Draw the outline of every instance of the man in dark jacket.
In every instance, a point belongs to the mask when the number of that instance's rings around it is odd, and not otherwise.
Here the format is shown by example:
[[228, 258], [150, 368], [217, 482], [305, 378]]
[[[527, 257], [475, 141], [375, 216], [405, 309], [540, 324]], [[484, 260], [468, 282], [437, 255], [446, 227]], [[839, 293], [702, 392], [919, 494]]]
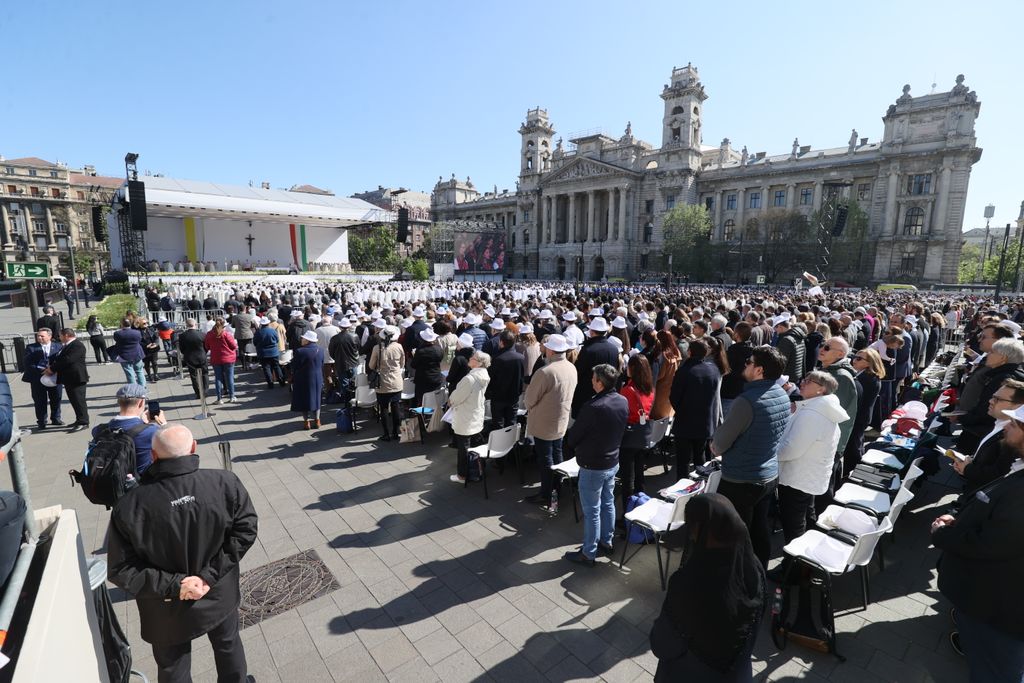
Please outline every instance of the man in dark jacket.
[[785, 359], [786, 363], [783, 374], [787, 375], [790, 383], [799, 384], [804, 374], [806, 345], [805, 343], [806, 333], [799, 327], [792, 325], [790, 319], [784, 316], [777, 316], [774, 321], [774, 328], [778, 335], [778, 340], [776, 346]]
[[967, 459], [953, 461], [953, 467], [964, 479], [964, 493], [961, 497], [960, 506], [976, 490], [1007, 474], [1016, 458], [1012, 449], [1004, 447], [1005, 427], [1007, 422], [1003, 410], [1014, 410], [1024, 403], [1024, 382], [1012, 379], [1004, 381], [989, 401], [989, 413], [996, 421], [993, 430], [982, 439], [976, 451], [972, 454], [965, 454]]
[[208, 386], [207, 367], [207, 355], [204, 342], [204, 336], [198, 329], [198, 322], [193, 318], [188, 318], [185, 323], [186, 330], [178, 337], [178, 348], [181, 355], [183, 365], [188, 369], [195, 397], [200, 399], [200, 381], [204, 394]]
[[606, 338], [610, 328], [605, 318], [596, 317], [588, 324], [589, 337], [585, 340], [575, 364], [578, 376], [578, 380], [571, 407], [571, 415], [575, 418], [581, 405], [594, 395], [591, 380], [593, 368], [601, 364], [607, 364], [613, 367], [619, 367], [619, 349]]
[[302, 335], [307, 331], [312, 329], [308, 322], [303, 318], [301, 310], [293, 310], [289, 321], [286, 328], [286, 344], [289, 350], [294, 351], [302, 347]]
[[412, 314], [414, 321], [406, 330], [403, 340], [403, 346], [407, 357], [412, 355], [413, 351], [425, 345], [420, 333], [429, 328], [424, 320], [425, 312], [423, 308], [418, 306], [413, 309]]
[[985, 358], [985, 366], [987, 370], [983, 378], [980, 394], [976, 403], [963, 415], [949, 419], [960, 423], [963, 429], [956, 442], [957, 450], [963, 453], [973, 453], [981, 440], [992, 428], [996, 420], [988, 413], [989, 401], [1006, 379], [1024, 380], [1024, 344], [1014, 338], [995, 340]]
[[52, 306], [46, 306], [43, 310], [43, 314], [37, 321], [35, 330], [38, 330], [44, 328], [51, 330], [52, 334], [56, 335], [61, 328], [60, 322], [59, 321]]
[[592, 369], [590, 385], [595, 395], [581, 406], [576, 420], [565, 436], [564, 446], [570, 457], [575, 457], [580, 467], [578, 483], [584, 531], [583, 545], [579, 550], [566, 553], [565, 558], [572, 562], [594, 567], [597, 553], [611, 557], [615, 522], [614, 483], [619, 464], [619, 449], [626, 426], [628, 414], [628, 400], [616, 391], [619, 373], [613, 365], [599, 364]]
[[953, 604], [958, 632], [951, 633], [950, 640], [967, 658], [971, 681], [1020, 681], [1024, 676], [1024, 621], [1020, 616], [1024, 609], [1024, 592], [1020, 579], [1024, 572], [1024, 460], [1024, 408], [1003, 412], [1009, 420], [1005, 428], [1005, 446], [1015, 452], [1018, 458], [1008, 474], [993, 481], [969, 496], [957, 513], [941, 515], [932, 524], [932, 543], [943, 552], [938, 564], [938, 587]]
[[491, 365], [488, 371], [491, 379], [484, 394], [491, 402], [491, 415], [494, 428], [499, 429], [515, 424], [517, 406], [524, 387], [523, 377], [525, 358], [515, 350], [515, 336], [510, 330], [506, 329], [498, 335], [499, 347], [491, 359]]
[[340, 332], [331, 338], [328, 347], [328, 353], [334, 362], [333, 367], [339, 390], [346, 402], [351, 398], [352, 386], [354, 378], [354, 370], [358, 363], [360, 348], [359, 342], [356, 336], [352, 331], [352, 325], [349, 319], [343, 317], [337, 322]]
[[671, 387], [669, 400], [675, 412], [672, 428], [676, 451], [676, 479], [688, 476], [692, 465], [702, 465], [705, 460], [705, 454], [708, 442], [717, 427], [720, 401], [719, 390], [721, 375], [716, 365], [706, 361], [708, 348], [706, 340], [698, 339], [689, 343], [689, 357], [679, 368], [675, 374]]
[[240, 312], [233, 315], [230, 322], [234, 330], [234, 335], [238, 343], [240, 354], [242, 360], [243, 370], [249, 370], [249, 359], [245, 352], [247, 347], [252, 341], [254, 336], [255, 318], [249, 306], [245, 304]]
[[239, 563], [257, 537], [257, 516], [246, 489], [233, 473], [218, 469], [200, 469], [194, 438], [184, 425], [173, 425], [159, 432], [153, 440], [153, 464], [141, 479], [141, 484], [119, 500], [112, 513], [108, 534], [108, 579], [135, 597], [139, 612], [142, 639], [151, 643], [160, 681], [190, 680], [192, 640], [205, 634], [211, 642], [219, 681], [245, 681], [247, 673], [244, 649], [238, 630], [238, 609], [240, 601]]
[[55, 374], [58, 386], [63, 386], [70, 404], [74, 410], [76, 419], [70, 432], [82, 431], [89, 426], [89, 418], [86, 400], [86, 388], [89, 377], [86, 365], [86, 350], [84, 344], [76, 338], [75, 330], [66, 327], [60, 334], [62, 346], [59, 352], [51, 361], [45, 374]]
[[52, 332], [47, 328], [40, 328], [36, 333], [36, 343], [27, 345], [25, 353], [22, 381], [30, 383], [32, 399], [34, 404], [37, 426], [41, 430], [46, 428], [47, 409], [49, 406], [50, 424], [60, 426], [64, 424], [61, 420], [61, 385], [47, 386], [42, 383], [42, 377], [62, 348], [62, 343], [52, 340]]
[[219, 307], [216, 299], [211, 296], [204, 297], [202, 304], [202, 310], [212, 311], [218, 309]]

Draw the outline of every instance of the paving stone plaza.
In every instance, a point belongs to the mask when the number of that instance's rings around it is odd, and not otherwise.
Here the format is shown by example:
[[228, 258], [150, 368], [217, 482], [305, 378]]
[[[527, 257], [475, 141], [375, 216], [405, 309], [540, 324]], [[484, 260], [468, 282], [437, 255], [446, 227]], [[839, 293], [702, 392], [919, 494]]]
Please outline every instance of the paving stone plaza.
[[[203, 467], [222, 467], [218, 444], [230, 442], [234, 471], [248, 488], [259, 515], [259, 538], [242, 563], [243, 572], [304, 551], [315, 550], [339, 586], [325, 595], [241, 631], [251, 672], [258, 681], [522, 681], [650, 681], [657, 666], [647, 638], [662, 601], [654, 548], [643, 548], [623, 569], [604, 558], [593, 568], [573, 566], [561, 558], [583, 538], [567, 501], [556, 517], [521, 500], [537, 489], [538, 469], [528, 464], [523, 487], [513, 467], [489, 478], [489, 501], [478, 483], [466, 489], [449, 482], [456, 458], [444, 434], [429, 434], [425, 444], [378, 443], [375, 425], [355, 435], [341, 436], [328, 426], [312, 432], [300, 431], [298, 418], [287, 410], [287, 388], [265, 389], [256, 372], [239, 372], [239, 403], [217, 406], [210, 420], [193, 420], [200, 409], [186, 382], [169, 376], [149, 388], [173, 422], [185, 423], [196, 435]], [[927, 481], [901, 517], [895, 535], [884, 540], [885, 570], [871, 564], [871, 604], [861, 610], [859, 581], [853, 573], [836, 581], [839, 647], [847, 662], [791, 644], [782, 653], [772, 644], [765, 617], [754, 653], [756, 680], [902, 681], [965, 681], [966, 665], [948, 646], [949, 607], [935, 587], [937, 550], [928, 547], [928, 525], [955, 496], [949, 471]], [[49, 430], [24, 438], [34, 508], [57, 504], [77, 509], [86, 554], [103, 555], [109, 512], [86, 502], [80, 490], [70, 488], [67, 471], [80, 465], [88, 434]], [[113, 394], [124, 378], [118, 365], [90, 366], [89, 400], [93, 425], [115, 415]], [[135, 668], [155, 682], [156, 668], [148, 645], [140, 639], [136, 604], [118, 589], [111, 589], [117, 613], [133, 645]], [[216, 680], [209, 644], [201, 638], [194, 643], [192, 672], [196, 681]], [[20, 424], [32, 424], [28, 386], [13, 373], [10, 377]], [[29, 331], [25, 309], [3, 309], [0, 318], [6, 330]], [[670, 484], [658, 464], [648, 471], [657, 487]], [[781, 555], [782, 533], [774, 535], [775, 557]]]

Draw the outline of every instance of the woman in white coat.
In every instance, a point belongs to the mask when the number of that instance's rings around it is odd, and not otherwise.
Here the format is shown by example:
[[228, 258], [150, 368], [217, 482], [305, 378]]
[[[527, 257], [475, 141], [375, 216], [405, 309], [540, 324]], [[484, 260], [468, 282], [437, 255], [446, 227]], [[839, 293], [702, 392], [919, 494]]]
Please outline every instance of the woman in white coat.
[[484, 426], [485, 404], [484, 394], [490, 379], [488, 370], [491, 360], [490, 355], [476, 350], [469, 360], [470, 372], [461, 379], [449, 398], [449, 405], [453, 413], [452, 422], [455, 443], [458, 450], [457, 474], [450, 476], [452, 482], [464, 484], [467, 478], [477, 480], [480, 476], [479, 472], [469, 472], [468, 451], [471, 437], [481, 432]]
[[805, 376], [799, 388], [803, 401], [796, 402], [779, 447], [779, 501], [781, 522], [786, 543], [802, 535], [806, 529], [807, 518], [815, 497], [826, 492], [832, 472], [840, 436], [839, 423], [850, 418], [834, 394], [838, 387], [837, 381], [826, 372], [814, 371]]

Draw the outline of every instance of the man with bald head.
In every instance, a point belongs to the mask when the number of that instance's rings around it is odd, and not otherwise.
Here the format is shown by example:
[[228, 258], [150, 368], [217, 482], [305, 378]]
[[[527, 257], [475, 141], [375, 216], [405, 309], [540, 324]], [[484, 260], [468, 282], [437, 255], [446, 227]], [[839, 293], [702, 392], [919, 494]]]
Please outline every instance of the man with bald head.
[[140, 485], [120, 499], [112, 512], [108, 535], [108, 579], [135, 597], [138, 605], [142, 638], [152, 645], [160, 682], [191, 681], [191, 640], [206, 634], [212, 646], [219, 681], [237, 683], [253, 680], [247, 673], [245, 655], [238, 629], [239, 585], [239, 563], [257, 537], [257, 516], [245, 487], [233, 473], [218, 469], [200, 469], [195, 439], [184, 425], [168, 425], [155, 435], [152, 442], [153, 463], [141, 477]]

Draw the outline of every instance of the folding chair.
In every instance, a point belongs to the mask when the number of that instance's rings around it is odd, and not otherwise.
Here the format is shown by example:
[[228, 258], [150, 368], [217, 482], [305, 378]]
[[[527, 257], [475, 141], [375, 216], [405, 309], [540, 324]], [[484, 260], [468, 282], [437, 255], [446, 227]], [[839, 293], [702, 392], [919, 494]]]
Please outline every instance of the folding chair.
[[419, 420], [421, 437], [421, 443], [425, 443], [425, 435], [433, 421], [435, 415], [444, 404], [445, 389], [443, 388], [432, 392], [428, 392], [423, 395], [423, 406], [412, 408], [410, 412], [414, 414]]
[[[643, 455], [645, 462], [648, 455], [653, 453], [657, 450], [659, 445], [668, 433], [673, 418], [669, 417], [651, 421], [651, 429], [649, 437], [645, 445]], [[666, 451], [662, 451], [663, 466], [666, 473], [668, 470], [668, 459]], [[685, 475], [679, 474], [680, 477]]]
[[[501, 460], [516, 447], [519, 435], [519, 425], [515, 424], [505, 428], [491, 431], [486, 444], [468, 449], [480, 458], [485, 499], [489, 498], [487, 483], [487, 461]], [[468, 477], [466, 483], [468, 486]]]
[[631, 526], [635, 525], [653, 534], [657, 554], [659, 578], [662, 590], [666, 589], [671, 550], [666, 547], [667, 557], [663, 563], [661, 551], [661, 539], [664, 534], [683, 525], [685, 506], [693, 496], [698, 495], [700, 491], [678, 497], [673, 503], [653, 498], [625, 514], [626, 526], [626, 537], [620, 562], [620, 569], [642, 549], [642, 544], [627, 558]]
[[413, 380], [409, 379], [403, 379], [403, 386], [401, 394], [401, 401], [410, 401], [414, 399], [415, 395], [415, 386]]
[[560, 475], [562, 479], [569, 481], [572, 497], [574, 517], [576, 523], [579, 523], [579, 496], [578, 481], [580, 469], [575, 457], [554, 465], [551, 468], [554, 474]]
[[379, 422], [380, 418], [378, 407], [376, 392], [368, 386], [356, 386], [355, 397], [351, 400], [351, 405], [353, 409], [353, 426], [355, 429], [355, 409], [362, 408], [372, 409]]

